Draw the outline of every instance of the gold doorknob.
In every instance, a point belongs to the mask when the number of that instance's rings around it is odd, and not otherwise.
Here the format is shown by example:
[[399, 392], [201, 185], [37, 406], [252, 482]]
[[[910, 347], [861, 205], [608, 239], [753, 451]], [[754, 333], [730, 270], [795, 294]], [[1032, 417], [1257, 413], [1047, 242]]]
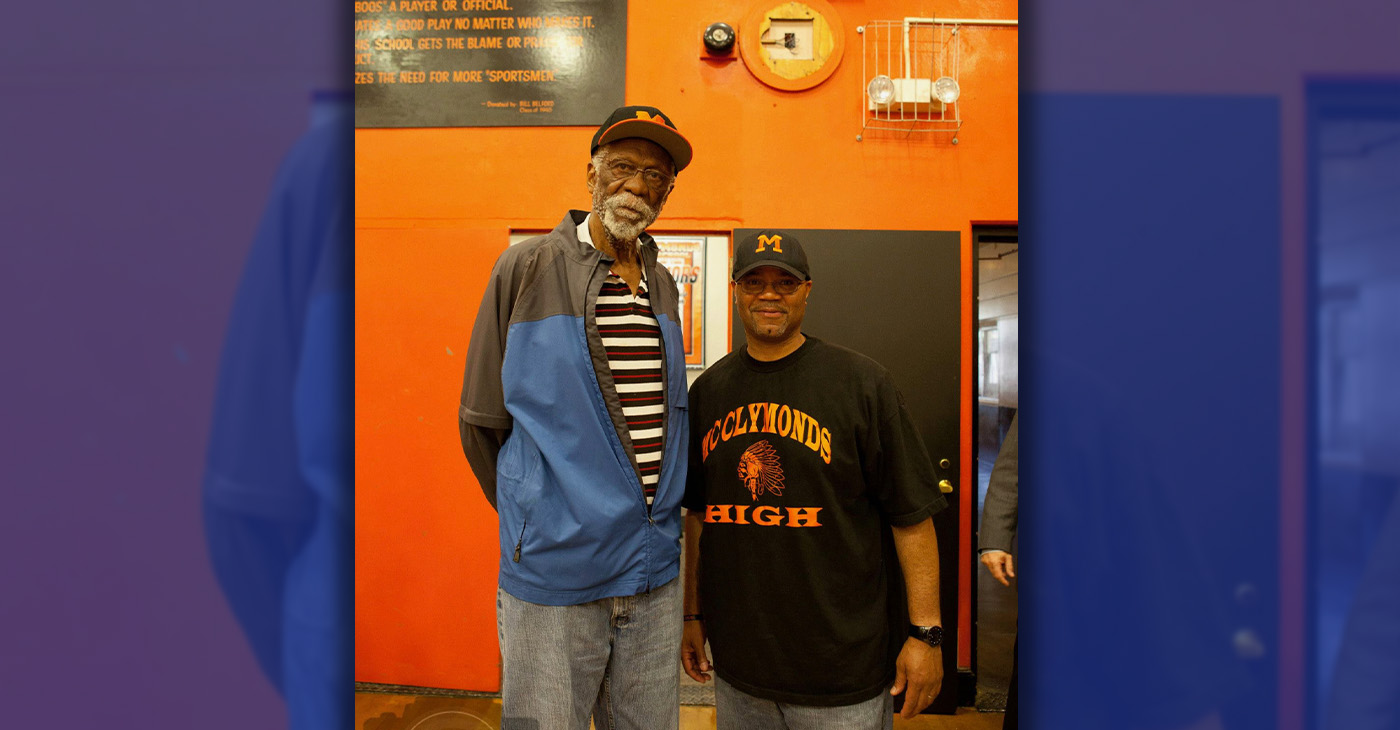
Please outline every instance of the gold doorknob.
[[941, 492], [945, 493], [949, 493], [953, 492], [953, 486], [949, 480], [945, 479], [939, 481], [938, 485]]

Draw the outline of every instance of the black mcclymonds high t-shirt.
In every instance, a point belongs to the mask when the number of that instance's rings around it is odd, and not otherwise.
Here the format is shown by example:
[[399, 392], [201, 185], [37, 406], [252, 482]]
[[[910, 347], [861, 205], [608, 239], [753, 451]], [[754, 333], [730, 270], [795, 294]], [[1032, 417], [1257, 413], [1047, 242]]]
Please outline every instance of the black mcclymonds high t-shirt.
[[932, 465], [889, 372], [867, 356], [809, 337], [799, 349], [779, 361], [759, 362], [740, 348], [699, 376], [690, 391], [691, 455], [684, 507], [706, 515], [701, 541], [700, 598], [716, 672], [729, 684], [751, 695], [780, 702], [830, 706], [853, 704], [872, 698], [893, 683], [895, 661], [908, 633], [903, 580], [889, 527], [913, 525], [944, 509], [948, 503], [937, 489]]

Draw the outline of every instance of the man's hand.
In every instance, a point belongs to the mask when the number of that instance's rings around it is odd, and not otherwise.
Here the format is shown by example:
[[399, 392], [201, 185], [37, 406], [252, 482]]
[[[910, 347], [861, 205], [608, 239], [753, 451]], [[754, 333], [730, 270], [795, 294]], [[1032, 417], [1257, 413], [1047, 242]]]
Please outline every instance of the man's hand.
[[993, 577], [1005, 586], [1010, 586], [1009, 579], [1015, 577], [1013, 556], [1008, 552], [1000, 550], [989, 550], [980, 555], [980, 560], [987, 568]]
[[688, 676], [702, 684], [708, 682], [711, 676], [708, 672], [713, 669], [705, 653], [706, 634], [703, 620], [691, 620], [684, 623], [683, 635], [681, 647], [681, 661], [683, 669]]
[[891, 695], [905, 694], [903, 708], [899, 716], [910, 720], [932, 703], [940, 691], [943, 678], [943, 659], [941, 647], [932, 647], [918, 639], [908, 638], [898, 657], [896, 667], [896, 679], [890, 691]]

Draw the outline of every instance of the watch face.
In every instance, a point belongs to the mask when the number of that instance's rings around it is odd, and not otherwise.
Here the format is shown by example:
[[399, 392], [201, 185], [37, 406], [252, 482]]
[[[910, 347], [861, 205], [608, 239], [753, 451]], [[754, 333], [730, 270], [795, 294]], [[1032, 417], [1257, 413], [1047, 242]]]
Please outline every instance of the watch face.
[[925, 627], [915, 626], [911, 626], [910, 631], [911, 636], [927, 643], [931, 646], [937, 647], [941, 645], [943, 638], [943, 630], [941, 626]]

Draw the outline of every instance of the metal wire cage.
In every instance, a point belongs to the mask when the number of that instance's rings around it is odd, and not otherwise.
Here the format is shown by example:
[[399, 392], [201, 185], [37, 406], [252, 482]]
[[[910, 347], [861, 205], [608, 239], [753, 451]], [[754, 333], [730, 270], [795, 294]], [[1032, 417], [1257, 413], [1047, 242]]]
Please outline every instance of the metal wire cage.
[[961, 46], [960, 25], [927, 18], [905, 18], [900, 20], [874, 20], [856, 29], [862, 37], [862, 84], [861, 133], [856, 139], [863, 140], [868, 130], [886, 130], [911, 134], [950, 133], [954, 145], [962, 123], [958, 99], [945, 103], [939, 99], [939, 93], [957, 89]]

